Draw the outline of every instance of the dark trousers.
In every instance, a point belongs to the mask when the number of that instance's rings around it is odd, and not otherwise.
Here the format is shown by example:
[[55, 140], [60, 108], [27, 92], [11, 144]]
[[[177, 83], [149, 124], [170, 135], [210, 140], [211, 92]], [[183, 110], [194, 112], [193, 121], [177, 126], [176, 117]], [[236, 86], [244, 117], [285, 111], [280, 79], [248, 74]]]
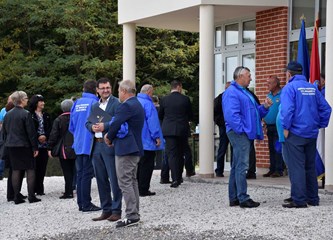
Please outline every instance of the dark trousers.
[[221, 126], [223, 127], [219, 127], [219, 146], [217, 156], [216, 158], [217, 166], [215, 170], [215, 173], [218, 174], [223, 174], [224, 172], [224, 162], [225, 154], [226, 154], [229, 143], [229, 140], [227, 135], [225, 126]]
[[[15, 195], [12, 182], [12, 169], [13, 168], [9, 167], [8, 175], [7, 186], [7, 200], [13, 200], [15, 196]], [[21, 185], [20, 189], [21, 189], [25, 172], [26, 171], [22, 170], [20, 172], [21, 176], [20, 174], [20, 187]]]
[[161, 172], [161, 180], [165, 182], [169, 181], [170, 175], [169, 173], [170, 171], [168, 159], [166, 152], [162, 152], [164, 153], [163, 161], [162, 159]]
[[144, 194], [148, 192], [150, 187], [151, 178], [153, 173], [154, 167], [154, 161], [156, 153], [153, 151], [144, 150], [144, 156], [141, 157], [139, 162], [138, 165], [137, 177], [138, 181], [139, 192], [140, 194]]
[[303, 138], [293, 134], [289, 131], [289, 136], [285, 140], [283, 148], [283, 152], [288, 169], [288, 175], [290, 179], [291, 185], [291, 196], [294, 202], [299, 205], [305, 205], [309, 203], [313, 205], [319, 205], [318, 187], [317, 176], [315, 167], [316, 149], [316, 138]]
[[188, 138], [185, 143], [187, 144], [185, 144], [184, 155], [184, 161], [185, 167], [187, 174], [194, 173], [195, 171], [195, 170], [193, 162], [192, 152], [188, 142]]
[[254, 141], [251, 141], [250, 151], [249, 162], [249, 168], [247, 174], [248, 175], [255, 175], [256, 173], [256, 154], [254, 145]]
[[284, 173], [283, 172], [283, 161], [282, 154], [277, 152], [276, 153], [275, 146], [276, 141], [278, 141], [278, 135], [275, 123], [271, 125], [267, 125], [267, 134], [269, 147], [270, 161], [270, 169], [269, 171], [273, 173], [276, 172], [280, 174]]
[[64, 177], [65, 183], [65, 191], [64, 195], [73, 195], [73, 182], [75, 170], [75, 159], [63, 159], [59, 158]]
[[187, 137], [180, 137], [177, 136], [173, 137], [165, 137], [166, 143], [166, 151], [168, 158], [169, 167], [171, 171], [171, 177], [173, 182], [178, 181], [176, 182], [181, 182], [182, 174], [184, 166], [184, 155], [187, 139]]
[[35, 162], [36, 163], [35, 168], [35, 193], [39, 194], [44, 194], [44, 184], [43, 184], [47, 166], [48, 160], [48, 156], [47, 149], [45, 148], [41, 148], [37, 149], [39, 150], [38, 156], [34, 159], [36, 159]]

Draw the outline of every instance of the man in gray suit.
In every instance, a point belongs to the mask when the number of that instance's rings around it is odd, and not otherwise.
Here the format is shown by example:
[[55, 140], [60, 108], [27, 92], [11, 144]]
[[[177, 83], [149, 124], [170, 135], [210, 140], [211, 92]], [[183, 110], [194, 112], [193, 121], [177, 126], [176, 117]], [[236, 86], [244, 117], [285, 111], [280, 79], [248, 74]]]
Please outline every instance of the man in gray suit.
[[[92, 106], [90, 115], [86, 123], [87, 129], [94, 134], [91, 146], [91, 151], [90, 156], [91, 156], [98, 188], [102, 212], [101, 216], [91, 219], [94, 221], [106, 220], [113, 221], [118, 221], [121, 217], [121, 207], [122, 195], [118, 183], [115, 165], [115, 157], [114, 148], [107, 146], [102, 136], [109, 130], [109, 122], [104, 122], [103, 120], [100, 122], [92, 122], [91, 118], [98, 109], [104, 110], [106, 116], [110, 115], [110, 119], [115, 113], [116, 109], [120, 104], [118, 99], [112, 95], [112, 87], [109, 78], [102, 78], [97, 81], [97, 92], [100, 96], [100, 100]], [[110, 195], [112, 190], [112, 196]]]
[[118, 178], [118, 182], [123, 194], [126, 207], [125, 211], [127, 216], [124, 219], [117, 222], [116, 228], [137, 224], [140, 220], [139, 209], [139, 192], [137, 178], [137, 170], [140, 157], [144, 155], [142, 140], [142, 129], [144, 125], [144, 120], [145, 114], [141, 104], [135, 96], [136, 91], [134, 82], [129, 80], [125, 80], [120, 82], [118, 91], [119, 97], [121, 103], [117, 109], [113, 120], [110, 125], [108, 133], [104, 137], [107, 144], [114, 144], [115, 151], [116, 169]]
[[184, 166], [184, 151], [188, 143], [188, 139], [190, 131], [189, 122], [193, 116], [192, 111], [191, 103], [189, 98], [182, 94], [182, 83], [175, 80], [171, 82], [171, 93], [163, 98], [161, 99], [160, 106], [159, 117], [162, 122], [162, 131], [166, 141], [166, 153], [168, 158], [169, 166], [171, 170], [172, 183], [170, 187], [177, 188], [181, 184], [182, 178], [182, 174]]

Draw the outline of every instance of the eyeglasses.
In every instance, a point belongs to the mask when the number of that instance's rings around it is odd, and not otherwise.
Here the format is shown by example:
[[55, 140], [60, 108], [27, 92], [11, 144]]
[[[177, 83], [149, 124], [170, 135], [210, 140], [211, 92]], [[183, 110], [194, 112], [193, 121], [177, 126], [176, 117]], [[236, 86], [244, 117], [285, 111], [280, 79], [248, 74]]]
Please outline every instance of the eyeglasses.
[[110, 90], [112, 88], [110, 87], [106, 87], [102, 88], [98, 88], [98, 89], [103, 91], [106, 90]]

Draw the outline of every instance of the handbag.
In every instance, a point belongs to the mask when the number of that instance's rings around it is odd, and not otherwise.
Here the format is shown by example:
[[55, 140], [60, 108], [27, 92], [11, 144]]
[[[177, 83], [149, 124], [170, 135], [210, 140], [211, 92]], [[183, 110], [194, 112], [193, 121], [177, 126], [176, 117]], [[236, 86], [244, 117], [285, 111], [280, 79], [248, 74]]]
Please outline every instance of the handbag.
[[63, 138], [61, 138], [58, 142], [52, 149], [51, 151], [51, 155], [54, 157], [59, 157], [62, 149], [63, 142]]

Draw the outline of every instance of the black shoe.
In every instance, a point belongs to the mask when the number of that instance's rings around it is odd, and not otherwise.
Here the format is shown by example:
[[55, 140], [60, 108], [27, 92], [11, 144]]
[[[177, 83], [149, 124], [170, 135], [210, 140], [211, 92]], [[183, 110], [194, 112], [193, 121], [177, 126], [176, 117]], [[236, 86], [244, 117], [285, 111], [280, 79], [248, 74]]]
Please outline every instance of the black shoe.
[[190, 177], [196, 175], [196, 172], [194, 171], [192, 172], [186, 173], [186, 177]]
[[270, 171], [265, 174], [263, 174], [263, 177], [269, 177], [274, 173]]
[[139, 193], [139, 196], [143, 197], [156, 195], [156, 192], [152, 192], [148, 190], [147, 192]]
[[283, 200], [285, 204], [286, 203], [290, 203], [293, 202], [293, 199], [291, 197]]
[[224, 174], [222, 173], [216, 173], [216, 177], [224, 177]]
[[230, 201], [229, 204], [230, 207], [239, 206], [240, 204], [238, 199], [236, 200]]
[[312, 206], [319, 206], [319, 203], [307, 202], [307, 205]]
[[72, 199], [73, 197], [73, 195], [71, 194], [63, 194], [63, 195], [58, 198], [61, 199]]
[[38, 192], [35, 194], [41, 196], [44, 195], [46, 194], [43, 192]]
[[29, 203], [32, 203], [39, 202], [42, 200], [34, 196], [33, 197], [29, 197], [28, 199]]
[[19, 192], [18, 197], [22, 199], [27, 199], [27, 196], [23, 195], [20, 193]]
[[3, 180], [3, 176], [0, 176], [0, 180]]
[[176, 188], [181, 184], [177, 181], [176, 181], [172, 182], [173, 183], [169, 186], [172, 188]]
[[165, 180], [161, 179], [160, 182], [160, 184], [169, 184], [172, 182], [169, 180]]
[[297, 205], [296, 203], [292, 202], [284, 204], [281, 205], [285, 208], [307, 208], [307, 207], [306, 203], [305, 205]]
[[15, 204], [20, 204], [25, 202], [25, 200], [19, 198], [15, 200], [14, 201]]
[[84, 209], [82, 209], [82, 212], [90, 212], [97, 211], [101, 210], [101, 208], [96, 206], [97, 205], [91, 204], [88, 208]]
[[246, 177], [246, 179], [256, 179], [256, 174], [247, 174]]
[[126, 227], [135, 225], [139, 223], [140, 219], [128, 219], [124, 218], [126, 219], [121, 220], [116, 223], [116, 228]]
[[256, 202], [251, 199], [249, 199], [244, 202], [240, 203], [240, 207], [243, 208], [255, 208], [259, 206], [261, 204], [258, 202]]

